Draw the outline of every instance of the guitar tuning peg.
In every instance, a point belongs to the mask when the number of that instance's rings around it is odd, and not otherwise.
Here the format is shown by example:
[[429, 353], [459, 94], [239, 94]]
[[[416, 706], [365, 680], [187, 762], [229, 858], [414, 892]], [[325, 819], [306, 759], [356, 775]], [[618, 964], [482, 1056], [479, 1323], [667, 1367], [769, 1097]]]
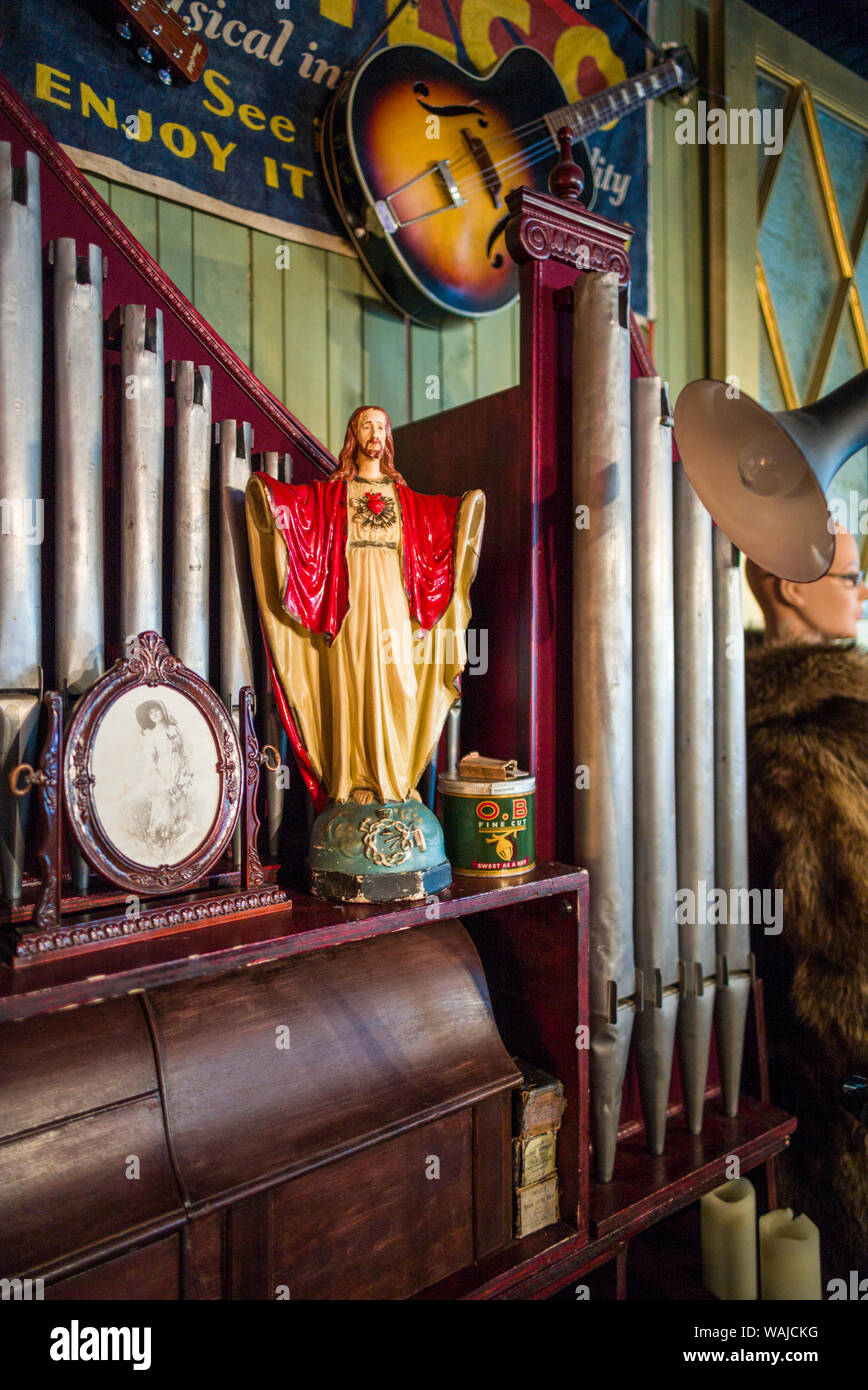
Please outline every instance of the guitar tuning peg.
[[173, 79], [171, 71], [166, 68], [159, 68], [156, 75], [164, 86], [169, 87], [173, 86]]
[[132, 37], [132, 31], [129, 25], [125, 22], [118, 22], [115, 27], [117, 33], [122, 40], [129, 41]]
[[149, 64], [153, 62], [153, 54], [149, 46], [145, 45], [140, 47], [137, 51], [140, 59], [143, 63]]

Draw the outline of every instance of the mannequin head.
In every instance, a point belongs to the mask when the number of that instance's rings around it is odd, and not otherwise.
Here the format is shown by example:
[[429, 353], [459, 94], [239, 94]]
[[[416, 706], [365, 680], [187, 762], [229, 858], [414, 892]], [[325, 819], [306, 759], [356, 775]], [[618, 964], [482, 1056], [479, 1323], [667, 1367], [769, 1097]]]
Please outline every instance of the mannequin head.
[[835, 553], [829, 572], [819, 580], [807, 584], [778, 578], [761, 569], [751, 560], [746, 561], [746, 576], [751, 589], [763, 613], [766, 626], [766, 643], [777, 644], [796, 642], [819, 643], [839, 638], [854, 639], [868, 591], [862, 576], [854, 583], [854, 577], [859, 575], [859, 555], [855, 539], [846, 530], [836, 527]]

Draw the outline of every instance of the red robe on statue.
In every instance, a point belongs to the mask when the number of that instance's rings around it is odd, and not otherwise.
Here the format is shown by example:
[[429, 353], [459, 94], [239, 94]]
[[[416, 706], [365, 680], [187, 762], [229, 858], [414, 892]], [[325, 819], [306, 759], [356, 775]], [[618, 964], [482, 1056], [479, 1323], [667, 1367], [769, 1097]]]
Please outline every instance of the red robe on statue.
[[[261, 472], [258, 476], [267, 487], [275, 520], [287, 546], [288, 569], [286, 586], [282, 599], [285, 610], [308, 630], [334, 640], [348, 610], [347, 525], [347, 486], [345, 480], [296, 485], [284, 484]], [[446, 612], [453, 593], [455, 529], [461, 499], [442, 495], [423, 495], [401, 484], [395, 489], [401, 510], [404, 587], [412, 619], [427, 632]]]
[[[345, 479], [307, 484], [284, 484], [265, 474], [257, 474], [267, 493], [275, 523], [286, 545], [287, 577], [281, 600], [285, 611], [309, 632], [322, 635], [329, 644], [337, 637], [349, 608], [347, 485]], [[403, 485], [394, 486], [401, 513], [402, 580], [411, 619], [424, 631], [430, 631], [447, 611], [454, 591], [456, 528], [461, 498], [420, 494]], [[317, 811], [323, 808], [327, 797], [315, 774], [268, 654], [277, 705]]]

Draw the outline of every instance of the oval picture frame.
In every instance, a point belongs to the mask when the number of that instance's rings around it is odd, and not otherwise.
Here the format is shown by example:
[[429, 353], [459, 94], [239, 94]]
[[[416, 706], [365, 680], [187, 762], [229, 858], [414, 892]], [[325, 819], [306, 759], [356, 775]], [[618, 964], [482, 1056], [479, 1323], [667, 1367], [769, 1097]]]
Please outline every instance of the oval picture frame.
[[96, 870], [114, 884], [140, 894], [167, 894], [191, 888], [219, 862], [232, 838], [241, 806], [241, 750], [235, 725], [221, 700], [205, 680], [173, 656], [158, 633], [147, 631], [131, 641], [127, 653], [80, 699], [65, 737], [63, 791], [70, 828], [83, 855]]

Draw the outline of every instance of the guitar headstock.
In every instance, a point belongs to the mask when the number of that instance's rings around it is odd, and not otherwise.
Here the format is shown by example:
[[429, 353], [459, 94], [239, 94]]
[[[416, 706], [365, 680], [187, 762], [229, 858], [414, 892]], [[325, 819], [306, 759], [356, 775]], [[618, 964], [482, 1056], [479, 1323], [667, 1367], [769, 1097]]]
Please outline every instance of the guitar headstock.
[[152, 67], [161, 82], [170, 87], [175, 79], [185, 82], [196, 82], [200, 76], [209, 57], [207, 48], [166, 0], [100, 0], [101, 5], [112, 13], [116, 21], [115, 28], [120, 38], [133, 43], [142, 62]]
[[693, 59], [688, 49], [674, 44], [664, 44], [665, 60], [673, 64], [678, 81], [675, 89], [684, 97], [698, 82], [698, 76]]

